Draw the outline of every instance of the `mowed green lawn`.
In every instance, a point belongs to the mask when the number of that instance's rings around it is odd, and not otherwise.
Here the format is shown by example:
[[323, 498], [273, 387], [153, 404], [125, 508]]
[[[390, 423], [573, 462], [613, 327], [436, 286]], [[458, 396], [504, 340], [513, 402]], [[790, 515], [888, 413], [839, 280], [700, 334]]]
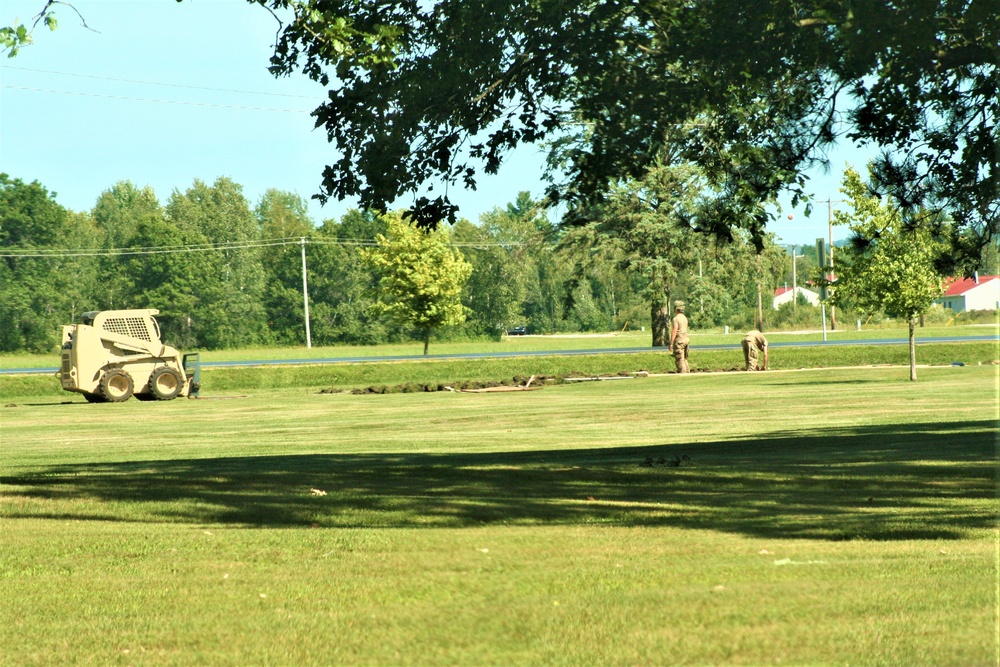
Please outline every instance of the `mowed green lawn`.
[[[651, 347], [650, 331], [625, 331], [627, 332], [512, 336], [505, 337], [500, 341], [431, 341], [429, 355], [446, 355], [496, 353], [532, 353], [542, 351], [603, 350]], [[386, 356], [422, 356], [422, 341], [372, 346], [346, 345], [306, 348], [302, 346], [278, 348], [254, 348], [200, 352], [202, 362], [321, 359], [342, 357], [355, 358]], [[849, 340], [891, 340], [908, 341], [908, 331], [905, 325], [892, 328], [865, 328], [858, 332], [850, 322], [826, 333], [830, 342]], [[917, 341], [940, 337], [964, 337], [999, 336], [1000, 323], [950, 326], [936, 325], [919, 328], [916, 333]], [[60, 355], [54, 352], [50, 354], [0, 354], [0, 368], [58, 368]], [[733, 331], [725, 335], [719, 330], [696, 330], [692, 332], [692, 346], [731, 345], [738, 351], [745, 331]], [[807, 331], [767, 331], [771, 343], [794, 342], [821, 342], [824, 334], [818, 329]]]
[[547, 386], [541, 391], [483, 394], [449, 392], [360, 396], [289, 389], [258, 391], [243, 397], [91, 405], [77, 400], [5, 397], [0, 413], [2, 549], [0, 553], [1, 664], [198, 665], [678, 665], [997, 665], [998, 659], [997, 365], [922, 368], [916, 384], [899, 368], [714, 373]]

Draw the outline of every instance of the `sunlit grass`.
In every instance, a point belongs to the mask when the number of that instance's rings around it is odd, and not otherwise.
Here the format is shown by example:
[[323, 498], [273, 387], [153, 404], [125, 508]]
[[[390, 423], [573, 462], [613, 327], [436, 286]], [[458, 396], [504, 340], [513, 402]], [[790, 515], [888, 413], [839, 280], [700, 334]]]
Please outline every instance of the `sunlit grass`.
[[[544, 355], [503, 358], [406, 360], [324, 364], [244, 366], [228, 368], [208, 367], [202, 369], [202, 395], [206, 397], [282, 389], [335, 390], [366, 388], [395, 391], [407, 388], [416, 389], [422, 385], [443, 386], [464, 382], [526, 382], [531, 376], [557, 378], [580, 374], [594, 376], [640, 371], [666, 373], [675, 371], [674, 359], [665, 348], [656, 351], [571, 355]], [[907, 344], [776, 348], [770, 354], [769, 368], [777, 370], [882, 365], [906, 366], [909, 362]], [[927, 343], [918, 346], [917, 358], [920, 365], [991, 364], [1000, 360], [1000, 345], [996, 342], [971, 342], [967, 343]], [[19, 397], [61, 396], [66, 401], [84, 401], [80, 395], [63, 392], [57, 378], [48, 374], [31, 375], [0, 375], [0, 400], [15, 400]], [[737, 346], [720, 349], [694, 349], [689, 363], [695, 373], [739, 370], [743, 367], [742, 353]]]
[[[431, 355], [534, 352], [560, 350], [588, 350], [646, 348], [651, 347], [651, 332], [627, 331], [598, 334], [565, 334], [505, 337], [502, 341], [433, 341], [429, 351]], [[202, 361], [208, 362], [342, 358], [399, 357], [422, 357], [422, 342], [371, 346], [352, 345], [305, 347], [276, 347], [205, 351], [201, 352]], [[905, 327], [856, 330], [851, 323], [827, 332], [827, 340], [907, 340], [908, 333]], [[961, 326], [928, 326], [918, 330], [916, 339], [962, 336], [996, 336], [1000, 330], [1000, 324], [988, 325], [977, 324]], [[57, 354], [0, 354], [0, 368], [56, 368], [59, 362]], [[738, 349], [744, 331], [725, 333], [716, 329], [710, 331], [692, 331], [692, 346], [730, 345]], [[773, 342], [821, 342], [824, 334], [817, 329], [806, 332], [767, 332]]]
[[303, 389], [256, 391], [233, 398], [112, 405], [35, 399], [0, 408], [3, 615], [1, 664], [361, 664], [365, 665], [542, 664], [795, 664], [980, 665], [996, 663], [997, 366], [922, 368], [920, 383], [891, 368], [678, 376], [552, 386], [536, 392], [493, 394], [322, 395]]

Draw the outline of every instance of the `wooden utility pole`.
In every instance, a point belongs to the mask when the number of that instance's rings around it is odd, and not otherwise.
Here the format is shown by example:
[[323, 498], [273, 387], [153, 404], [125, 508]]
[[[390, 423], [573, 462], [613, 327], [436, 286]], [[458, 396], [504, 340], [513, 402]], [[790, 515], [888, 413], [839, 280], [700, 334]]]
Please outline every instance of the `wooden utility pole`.
[[305, 237], [300, 237], [301, 250], [302, 272], [305, 330], [307, 348], [311, 349], [311, 336], [310, 323], [309, 304], [307, 275], [306, 252], [306, 241]]
[[757, 330], [763, 332], [764, 327], [763, 322], [762, 297], [761, 284], [758, 282], [757, 297], [758, 302], [757, 307]]
[[757, 330], [763, 332], [764, 328], [763, 321], [762, 298], [762, 284], [761, 261], [761, 257], [759, 252], [756, 257], [757, 269], [757, 320]]
[[792, 255], [793, 263], [793, 299], [792, 297], [793, 305], [793, 312], [797, 309], [797, 261], [796, 253], [797, 251], [797, 245], [793, 244], [793, 251]]
[[[829, 239], [829, 272], [827, 276], [827, 281], [832, 281], [834, 277], [834, 252], [832, 204], [839, 200], [828, 199], [828, 217]], [[836, 330], [836, 312], [835, 307], [831, 302], [830, 318], [831, 330]], [[832, 286], [828, 291], [832, 297]]]

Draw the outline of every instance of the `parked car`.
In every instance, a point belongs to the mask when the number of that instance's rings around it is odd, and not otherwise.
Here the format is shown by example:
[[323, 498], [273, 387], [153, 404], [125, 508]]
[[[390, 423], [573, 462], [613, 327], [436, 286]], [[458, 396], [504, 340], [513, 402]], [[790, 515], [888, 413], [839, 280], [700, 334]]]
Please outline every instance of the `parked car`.
[[512, 328], [507, 331], [507, 334], [513, 336], [519, 336], [526, 335], [526, 326], [520, 325]]

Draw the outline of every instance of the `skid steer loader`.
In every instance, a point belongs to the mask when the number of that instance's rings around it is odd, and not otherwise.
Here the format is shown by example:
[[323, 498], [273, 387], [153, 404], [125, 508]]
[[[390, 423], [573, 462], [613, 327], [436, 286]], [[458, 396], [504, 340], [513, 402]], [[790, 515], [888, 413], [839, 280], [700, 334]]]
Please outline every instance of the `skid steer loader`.
[[170, 400], [179, 396], [196, 396], [199, 390], [200, 356], [196, 353], [182, 355], [175, 349], [161, 343], [159, 325], [154, 316], [160, 312], [156, 309], [136, 309], [86, 312], [82, 317], [82, 324], [62, 326], [61, 368], [58, 374], [63, 390], [80, 393], [90, 402], [122, 402], [133, 396], [141, 400]]

